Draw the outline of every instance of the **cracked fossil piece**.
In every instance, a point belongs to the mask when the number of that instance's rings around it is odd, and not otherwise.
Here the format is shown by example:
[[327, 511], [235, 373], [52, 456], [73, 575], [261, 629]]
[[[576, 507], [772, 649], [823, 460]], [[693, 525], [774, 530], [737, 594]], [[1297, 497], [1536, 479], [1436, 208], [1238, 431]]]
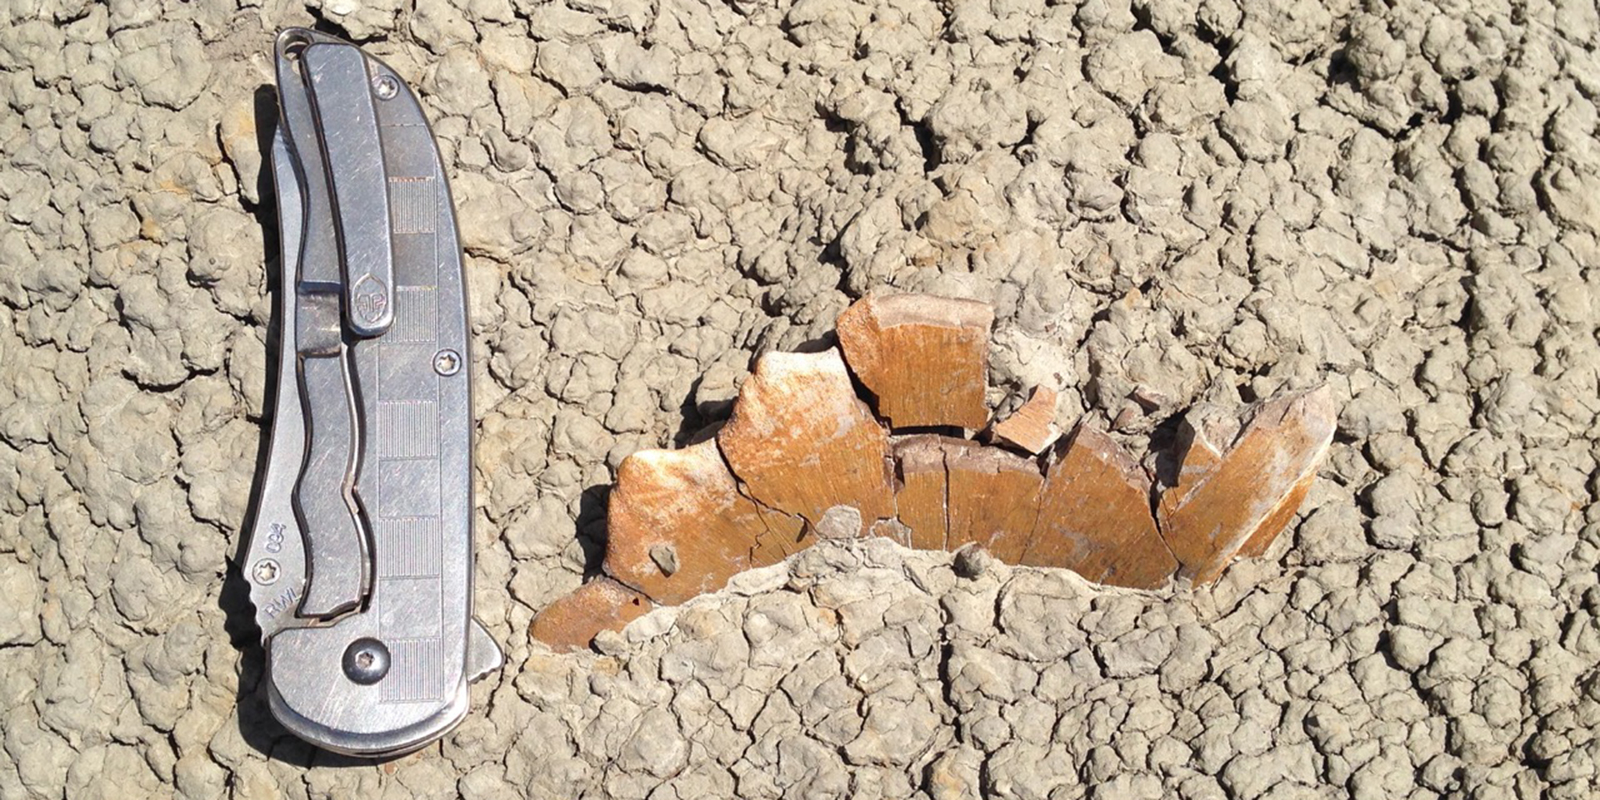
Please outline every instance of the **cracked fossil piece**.
[[1028, 400], [1007, 418], [996, 423], [990, 429], [990, 441], [1002, 441], [1020, 448], [1034, 455], [1042, 455], [1061, 437], [1062, 431], [1054, 422], [1058, 400], [1058, 392], [1042, 386], [1035, 388]]
[[530, 631], [534, 639], [543, 642], [559, 652], [569, 652], [586, 648], [596, 635], [604, 630], [618, 630], [655, 607], [646, 596], [610, 578], [602, 577], [586, 583], [573, 592], [558, 599], [541, 611], [533, 620]]
[[989, 417], [985, 401], [992, 308], [979, 302], [923, 295], [871, 295], [844, 311], [837, 323], [838, 339], [851, 369], [873, 395], [876, 410], [893, 428], [946, 426], [977, 430], [986, 426]]
[[[656, 604], [673, 605], [725, 586], [744, 569], [773, 564], [821, 540], [881, 536], [916, 549], [966, 552], [974, 559], [1070, 569], [1098, 583], [1141, 589], [1162, 589], [1181, 571], [1197, 583], [1213, 579], [1237, 554], [1260, 553], [1294, 515], [1331, 437], [1333, 414], [1326, 392], [1293, 395], [1261, 406], [1241, 436], [1236, 415], [1207, 405], [1193, 408], [1180, 427], [1181, 459], [1164, 453], [1153, 459], [1162, 474], [1158, 495], [1148, 472], [1111, 435], [1081, 422], [1065, 442], [1055, 442], [1055, 392], [1039, 388], [1019, 411], [988, 434], [1036, 455], [939, 432], [891, 435], [889, 421], [877, 418], [857, 394], [838, 349], [809, 354], [771, 353], [761, 359], [739, 393], [730, 420], [713, 439], [678, 451], [642, 451], [624, 460], [610, 501], [605, 576], [554, 603], [536, 618], [531, 633], [560, 651], [582, 648], [601, 630], [619, 629]], [[871, 298], [852, 307], [840, 320], [840, 338], [850, 356], [850, 336], [881, 334], [881, 315], [930, 330], [968, 330], [980, 315], [963, 302], [925, 297]], [[926, 388], [916, 376], [942, 373], [951, 357], [950, 338], [907, 335], [886, 352], [882, 336], [872, 344], [870, 369], [902, 371], [888, 386]], [[878, 395], [878, 409], [929, 407], [926, 396], [899, 407], [895, 396]], [[947, 431], [958, 427], [949, 416], [905, 416]], [[987, 358], [962, 356], [968, 368]], [[918, 310], [884, 315], [883, 308]]]
[[709, 440], [677, 451], [652, 450], [635, 453], [622, 462], [609, 502], [607, 551], [604, 566], [609, 575], [663, 604], [679, 604], [699, 594], [721, 589], [729, 578], [741, 571], [775, 563], [808, 545], [801, 519], [763, 509], [741, 492], [714, 442]]
[[1027, 548], [1038, 512], [1043, 478], [1036, 462], [1001, 449], [983, 446], [974, 442], [962, 442], [961, 446], [947, 448], [946, 455], [948, 532], [945, 549], [953, 551], [970, 544], [980, 545], [1002, 561], [1016, 564]]
[[1338, 417], [1327, 388], [1281, 396], [1260, 405], [1234, 443], [1215, 459], [1217, 443], [1194, 436], [1183, 462], [1187, 465], [1193, 455], [1195, 476], [1178, 485], [1181, 496], [1171, 502], [1158, 502], [1158, 521], [1161, 533], [1182, 566], [1182, 574], [1201, 584], [1214, 580], [1236, 556], [1261, 554], [1295, 515], [1330, 444]]
[[1175, 510], [1195, 487], [1211, 475], [1222, 461], [1224, 454], [1239, 434], [1241, 423], [1236, 413], [1210, 404], [1200, 404], [1186, 411], [1180, 423], [1177, 440], [1170, 455], [1170, 475], [1164, 475], [1160, 465], [1156, 469], [1158, 479], [1163, 483], [1157, 503], [1158, 514], [1168, 514]]
[[1157, 588], [1168, 581], [1179, 566], [1159, 534], [1149, 509], [1151, 482], [1130, 454], [1107, 434], [1081, 423], [1048, 468], [1032, 544], [1019, 562], [1026, 565], [1070, 568], [1092, 581], [1135, 588]]
[[731, 468], [754, 500], [772, 509], [804, 518], [813, 527], [820, 525], [829, 509], [843, 504], [858, 510], [864, 528], [876, 520], [894, 516], [888, 457], [888, 434], [856, 395], [837, 348], [818, 353], [770, 353], [758, 360], [755, 372], [742, 387], [728, 423], [718, 433], [716, 440]]
[[896, 464], [896, 503], [900, 522], [909, 529], [911, 546], [918, 549], [946, 550], [948, 531], [946, 452], [951, 445], [960, 446], [964, 441], [934, 434], [919, 434], [897, 438], [894, 444], [894, 456]]

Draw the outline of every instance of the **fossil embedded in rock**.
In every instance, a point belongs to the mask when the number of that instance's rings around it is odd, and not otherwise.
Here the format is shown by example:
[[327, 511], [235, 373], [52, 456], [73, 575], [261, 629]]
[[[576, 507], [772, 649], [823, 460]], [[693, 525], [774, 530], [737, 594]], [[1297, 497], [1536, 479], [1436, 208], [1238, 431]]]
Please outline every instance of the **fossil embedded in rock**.
[[963, 442], [961, 446], [946, 451], [948, 527], [946, 549], [954, 551], [968, 544], [980, 544], [1001, 560], [1010, 563], [1018, 563], [1032, 536], [1043, 480], [1040, 470], [1034, 461], [997, 448], [986, 447], [973, 442]]
[[910, 531], [911, 546], [918, 549], [939, 550], [946, 549], [948, 529], [946, 458], [947, 442], [962, 444], [962, 440], [931, 434], [920, 434], [899, 438], [894, 444], [894, 456], [896, 464], [896, 499], [898, 518]]
[[706, 441], [677, 451], [652, 450], [635, 453], [622, 462], [609, 502], [608, 533], [605, 567], [607, 573], [660, 603], [677, 604], [699, 594], [719, 590], [731, 576], [743, 570], [775, 563], [810, 543], [803, 539], [800, 519], [765, 510], [740, 492], [714, 441]]
[[[1181, 564], [1183, 573], [1202, 583], [1214, 580], [1237, 554], [1262, 553], [1297, 511], [1330, 444], [1338, 416], [1326, 388], [1279, 397], [1261, 405], [1232, 446], [1189, 487], [1177, 503], [1159, 503], [1159, 526], [1163, 537]], [[1200, 463], [1209, 463], [1213, 457], [1209, 447], [1195, 453]]]
[[1171, 450], [1160, 461], [1166, 464], [1165, 470], [1160, 463], [1154, 471], [1160, 486], [1156, 507], [1158, 518], [1175, 510], [1195, 487], [1211, 475], [1222, 461], [1224, 454], [1236, 439], [1242, 425], [1236, 413], [1210, 404], [1198, 404], [1186, 411], [1180, 423], [1177, 440]]
[[977, 430], [988, 424], [988, 412], [984, 398], [987, 381], [988, 349], [994, 309], [984, 303], [923, 295], [871, 295], [846, 309], [837, 322], [838, 338], [850, 367], [873, 396], [877, 412], [896, 428], [946, 426]]
[[894, 516], [889, 467], [888, 434], [856, 395], [838, 350], [831, 349], [816, 354], [770, 353], [760, 359], [738, 395], [730, 421], [718, 432], [717, 442], [734, 473], [756, 501], [772, 509], [804, 518], [812, 526], [819, 525], [830, 507], [845, 505], [857, 509], [864, 528], [877, 519]]
[[1155, 588], [1167, 583], [1179, 566], [1161, 538], [1150, 512], [1150, 481], [1132, 457], [1109, 435], [1080, 423], [1063, 450], [1048, 467], [1037, 523], [1031, 545], [1020, 561], [1025, 565], [1067, 567], [1097, 582], [1139, 588]]
[[[1235, 555], [1261, 553], [1295, 513], [1331, 437], [1334, 413], [1326, 392], [1294, 395], [1262, 405], [1241, 436], [1236, 416], [1207, 405], [1190, 410], [1179, 435], [1180, 459], [1158, 458], [1162, 488], [1153, 498], [1150, 476], [1109, 434], [1081, 422], [1066, 442], [1054, 444], [1055, 392], [1039, 388], [1017, 413], [992, 428], [990, 437], [1038, 454], [1046, 461], [966, 438], [932, 433], [892, 434], [857, 395], [838, 349], [809, 354], [771, 353], [762, 358], [738, 395], [730, 421], [709, 441], [676, 451], [643, 451], [624, 460], [610, 501], [606, 574], [544, 610], [533, 623], [534, 636], [562, 650], [583, 647], [600, 630], [619, 628], [657, 603], [674, 604], [723, 587], [741, 570], [776, 562], [822, 538], [885, 535], [913, 548], [954, 551], [976, 544], [1001, 561], [1039, 567], [1064, 567], [1100, 583], [1147, 589], [1166, 587], [1180, 571], [1197, 582], [1212, 580]], [[873, 297], [853, 307], [840, 318], [840, 342], [883, 416], [896, 427], [981, 428], [989, 310], [967, 302], [928, 297]]]
[[540, 612], [533, 621], [530, 632], [533, 637], [559, 651], [568, 652], [586, 648], [597, 634], [604, 630], [618, 630], [654, 607], [647, 597], [609, 578], [601, 577], [583, 585], [573, 592], [559, 598]]

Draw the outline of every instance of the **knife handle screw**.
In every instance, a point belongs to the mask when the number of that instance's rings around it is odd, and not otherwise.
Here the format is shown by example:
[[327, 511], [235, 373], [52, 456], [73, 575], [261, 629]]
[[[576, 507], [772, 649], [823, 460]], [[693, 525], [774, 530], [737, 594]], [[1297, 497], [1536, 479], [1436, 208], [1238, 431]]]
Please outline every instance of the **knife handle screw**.
[[252, 570], [252, 576], [259, 585], [271, 585], [277, 581], [281, 573], [280, 566], [276, 560], [269, 558], [265, 558], [256, 562]]
[[388, 671], [391, 663], [389, 649], [381, 642], [368, 636], [354, 640], [348, 647], [342, 659], [342, 667], [349, 680], [361, 685], [370, 685], [382, 679]]
[[395, 97], [398, 92], [398, 83], [392, 76], [386, 75], [380, 75], [373, 79], [373, 90], [376, 96], [381, 100], [389, 100]]
[[461, 367], [461, 357], [457, 352], [451, 349], [441, 350], [435, 355], [433, 363], [435, 371], [440, 375], [448, 377], [457, 374]]

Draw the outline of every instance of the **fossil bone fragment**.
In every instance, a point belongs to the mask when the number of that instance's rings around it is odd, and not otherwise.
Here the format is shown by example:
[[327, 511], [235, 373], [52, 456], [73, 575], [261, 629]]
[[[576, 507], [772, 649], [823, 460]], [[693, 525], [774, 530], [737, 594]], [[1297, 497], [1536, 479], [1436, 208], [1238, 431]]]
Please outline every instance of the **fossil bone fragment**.
[[604, 630], [619, 630], [654, 607], [648, 598], [608, 577], [600, 577], [559, 598], [540, 612], [533, 620], [530, 631], [533, 638], [560, 652], [570, 652], [588, 647], [594, 636]]
[[1332, 440], [1337, 413], [1327, 388], [1278, 397], [1259, 406], [1235, 442], [1213, 463], [1215, 442], [1208, 445], [1194, 454], [1203, 477], [1196, 477], [1175, 503], [1158, 503], [1158, 523], [1163, 536], [1182, 566], [1182, 573], [1200, 584], [1214, 580], [1235, 556], [1261, 554], [1295, 515]]
[[947, 545], [948, 527], [946, 452], [951, 442], [960, 447], [965, 441], [932, 434], [921, 434], [899, 438], [894, 445], [897, 483], [896, 502], [900, 521], [909, 529], [911, 546], [916, 549], [945, 550]]
[[758, 360], [754, 374], [743, 385], [728, 423], [718, 432], [717, 442], [732, 469], [756, 501], [769, 508], [804, 518], [813, 527], [820, 525], [827, 510], [839, 505], [855, 507], [865, 528], [878, 519], [895, 516], [890, 479], [888, 434], [856, 394], [837, 349], [816, 353], [770, 353]]
[[990, 331], [993, 321], [993, 308], [978, 302], [923, 295], [871, 295], [847, 309], [837, 321], [837, 332], [847, 363], [874, 397], [876, 411], [895, 428], [947, 426], [978, 430], [989, 422], [985, 399]]
[[997, 558], [1008, 563], [1019, 563], [1031, 537], [1038, 512], [1043, 478], [1036, 462], [1001, 449], [983, 446], [974, 442], [963, 442], [961, 447], [952, 447], [946, 451], [948, 530], [946, 550], [954, 551], [969, 544], [981, 545]]
[[[990, 311], [965, 301], [915, 296], [867, 298], [839, 319], [840, 351], [768, 354], [758, 361], [717, 438], [676, 451], [643, 451], [623, 461], [611, 499], [604, 576], [543, 610], [533, 623], [533, 636], [562, 651], [584, 647], [601, 630], [618, 629], [656, 605], [674, 605], [723, 587], [740, 571], [777, 562], [821, 539], [884, 535], [912, 548], [953, 551], [975, 544], [1006, 563], [1072, 569], [1094, 582], [1141, 589], [1163, 589], [1179, 574], [1198, 584], [1213, 580], [1238, 555], [1259, 555], [1293, 518], [1330, 443], [1335, 413], [1327, 391], [1291, 394], [1258, 407], [1241, 434], [1237, 415], [1210, 405], [1192, 408], [1182, 422], [1176, 453], [1160, 456], [1160, 485], [1115, 438], [1084, 421], [1062, 442], [1054, 425], [1056, 394], [1041, 387], [1017, 412], [988, 431], [1005, 448], [946, 433], [979, 431], [988, 420], [983, 395]], [[844, 359], [871, 393], [878, 415], [857, 395]]]
[[1167, 583], [1179, 566], [1160, 536], [1150, 512], [1150, 481], [1131, 455], [1107, 434], [1081, 423], [1047, 470], [1040, 511], [1030, 547], [1020, 560], [1025, 565], [1067, 567], [1096, 582], [1136, 588], [1156, 588]]
[[737, 572], [774, 563], [810, 544], [802, 538], [803, 526], [798, 518], [764, 510], [740, 492], [714, 441], [708, 440], [677, 451], [652, 450], [635, 453], [622, 462], [609, 502], [608, 533], [605, 572], [662, 604], [679, 604], [699, 594], [717, 591]]
[[1058, 401], [1058, 392], [1041, 385], [1035, 388], [1028, 400], [1007, 418], [996, 423], [990, 428], [990, 439], [1006, 442], [1035, 455], [1042, 455], [1060, 438], [1062, 431], [1054, 422]]

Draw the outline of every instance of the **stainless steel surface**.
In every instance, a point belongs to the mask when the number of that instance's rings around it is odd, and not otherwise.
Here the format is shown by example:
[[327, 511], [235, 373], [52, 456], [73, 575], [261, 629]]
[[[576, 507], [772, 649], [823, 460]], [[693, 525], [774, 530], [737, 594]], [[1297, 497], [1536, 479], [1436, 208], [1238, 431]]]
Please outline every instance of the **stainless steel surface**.
[[324, 355], [303, 355], [299, 362], [300, 390], [305, 417], [309, 424], [309, 444], [295, 492], [295, 507], [305, 534], [309, 577], [299, 614], [309, 617], [329, 617], [358, 607], [366, 596], [370, 580], [370, 553], [352, 490], [357, 446], [357, 426], [350, 382], [343, 353]]
[[[264, 643], [286, 625], [296, 624], [295, 613], [302, 598], [307, 577], [303, 534], [293, 506], [293, 491], [306, 450], [306, 429], [296, 380], [298, 355], [295, 345], [299, 301], [297, 292], [305, 203], [295, 160], [288, 147], [284, 127], [280, 125], [273, 138], [272, 162], [278, 210], [280, 245], [280, 271], [276, 334], [278, 338], [277, 392], [272, 405], [267, 467], [256, 483], [257, 502], [246, 563], [251, 565], [250, 595]], [[270, 560], [276, 567], [262, 566]]]
[[310, 79], [311, 95], [333, 197], [336, 223], [341, 242], [346, 324], [359, 337], [381, 336], [393, 323], [392, 290], [393, 273], [388, 196], [382, 160], [375, 156], [383, 150], [365, 56], [351, 45], [313, 43], [305, 48], [300, 58]]
[[[285, 140], [285, 158], [295, 163], [291, 168], [299, 178], [296, 194], [302, 209], [300, 224], [306, 228], [294, 240], [298, 242], [296, 279], [303, 288], [336, 292], [341, 282], [331, 198], [307, 85], [299, 66], [300, 55], [317, 34], [290, 29], [279, 35], [276, 48], [276, 73], [279, 91], [280, 117], [277, 135]], [[275, 170], [281, 209], [283, 173]]]
[[[395, 72], [346, 42], [312, 31], [294, 28], [280, 34], [276, 48], [282, 122], [272, 145], [282, 247], [278, 377], [267, 468], [258, 481], [258, 510], [245, 567], [267, 651], [268, 696], [273, 713], [290, 731], [329, 750], [362, 755], [391, 755], [420, 747], [449, 732], [467, 713], [468, 683], [502, 666], [501, 650], [472, 615], [471, 415], [465, 286], [459, 241], [442, 164], [418, 101]], [[444, 352], [455, 362], [441, 369]]]
[[504, 654], [493, 638], [477, 619], [473, 619], [470, 624], [467, 666], [467, 678], [469, 682], [474, 682], [500, 669], [504, 663]]

